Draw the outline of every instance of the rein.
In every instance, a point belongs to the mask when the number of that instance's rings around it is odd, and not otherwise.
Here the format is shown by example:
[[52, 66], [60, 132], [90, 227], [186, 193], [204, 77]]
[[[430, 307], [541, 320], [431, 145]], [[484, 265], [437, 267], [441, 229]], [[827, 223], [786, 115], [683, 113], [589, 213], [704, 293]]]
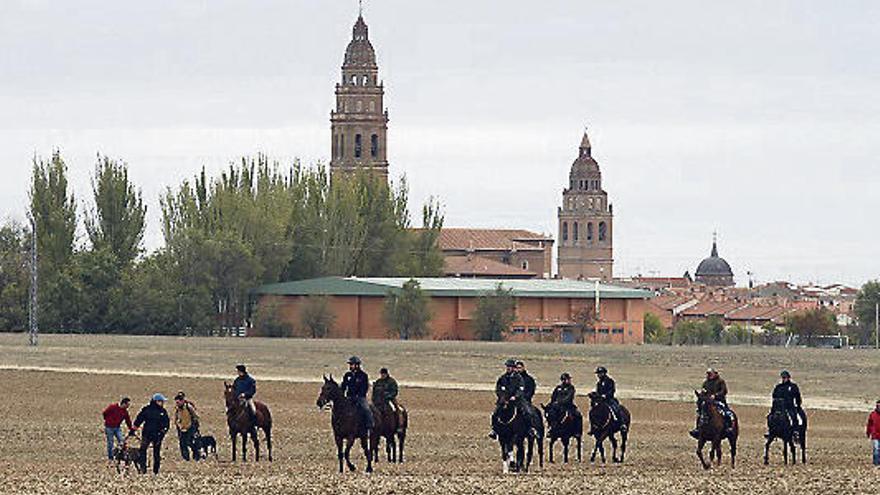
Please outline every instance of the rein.
[[504, 425], [508, 425], [510, 424], [517, 418], [518, 414], [518, 408], [514, 407], [514, 412], [510, 419], [507, 421], [502, 420], [501, 418], [497, 418], [498, 422]]

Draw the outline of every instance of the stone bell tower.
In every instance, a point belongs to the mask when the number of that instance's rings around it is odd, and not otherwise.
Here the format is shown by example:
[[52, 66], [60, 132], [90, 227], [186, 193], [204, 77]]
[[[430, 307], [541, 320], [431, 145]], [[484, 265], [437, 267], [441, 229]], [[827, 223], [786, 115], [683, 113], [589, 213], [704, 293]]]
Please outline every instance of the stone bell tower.
[[346, 49], [341, 72], [341, 80], [336, 85], [336, 108], [331, 113], [332, 140], [330, 170], [332, 180], [359, 171], [365, 171], [387, 181], [388, 163], [386, 141], [388, 113], [384, 106], [384, 87], [379, 79], [375, 52], [368, 36], [368, 28], [361, 13], [353, 27], [353, 37]]
[[558, 210], [559, 231], [558, 254], [558, 272], [560, 277], [572, 279], [592, 279], [610, 280], [612, 276], [613, 260], [612, 237], [613, 210], [606, 193], [603, 189], [601, 173], [598, 163], [593, 157], [589, 138], [585, 130], [579, 149], [578, 156], [571, 166], [569, 186], [563, 190], [563, 204]]

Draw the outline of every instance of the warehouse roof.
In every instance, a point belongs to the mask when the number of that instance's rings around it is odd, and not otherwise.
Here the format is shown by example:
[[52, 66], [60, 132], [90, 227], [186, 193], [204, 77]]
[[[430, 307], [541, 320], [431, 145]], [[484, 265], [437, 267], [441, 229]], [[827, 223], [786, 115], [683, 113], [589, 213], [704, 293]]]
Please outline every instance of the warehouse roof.
[[[492, 292], [499, 283], [505, 288], [510, 289], [515, 297], [534, 298], [595, 298], [596, 282], [558, 279], [474, 279], [452, 278], [416, 278], [424, 292], [431, 296], [464, 297], [476, 297]], [[311, 295], [358, 296], [385, 296], [388, 292], [400, 289], [410, 278], [368, 278], [346, 277], [325, 277], [313, 279], [265, 285], [254, 290], [254, 294], [304, 296]], [[603, 284], [599, 284], [599, 297], [617, 299], [646, 299], [651, 297], [651, 292]]]

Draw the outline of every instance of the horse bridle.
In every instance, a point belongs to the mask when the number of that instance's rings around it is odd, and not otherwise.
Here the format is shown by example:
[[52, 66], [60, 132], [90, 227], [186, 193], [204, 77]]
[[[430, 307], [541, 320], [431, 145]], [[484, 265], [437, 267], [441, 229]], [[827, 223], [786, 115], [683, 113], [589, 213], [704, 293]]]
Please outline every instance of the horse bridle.
[[[518, 414], [518, 408], [514, 406], [513, 409], [513, 414], [509, 420], [505, 421], [500, 418], [501, 417], [496, 417], [499, 423], [503, 424], [504, 425], [508, 425], [510, 424], [517, 418]], [[506, 401], [505, 404], [509, 405], [511, 401]]]

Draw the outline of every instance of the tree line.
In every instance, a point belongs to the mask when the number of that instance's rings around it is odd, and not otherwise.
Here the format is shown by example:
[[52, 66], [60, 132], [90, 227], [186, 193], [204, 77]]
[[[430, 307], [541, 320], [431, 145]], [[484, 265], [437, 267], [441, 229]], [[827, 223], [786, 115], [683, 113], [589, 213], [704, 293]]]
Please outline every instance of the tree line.
[[[247, 325], [252, 317], [250, 289], [262, 284], [324, 276], [441, 276], [444, 262], [436, 241], [443, 223], [443, 211], [432, 198], [422, 208], [422, 229], [412, 229], [406, 179], [391, 183], [367, 174], [354, 174], [332, 182], [323, 166], [283, 165], [262, 155], [243, 157], [212, 177], [203, 169], [197, 175], [167, 188], [159, 199], [163, 245], [151, 252], [145, 252], [143, 243], [148, 211], [140, 188], [131, 181], [125, 161], [98, 155], [87, 200], [81, 203], [68, 184], [68, 167], [59, 151], [48, 158], [33, 158], [28, 214], [36, 226], [39, 282], [38, 288], [40, 332], [163, 334], [201, 334]], [[29, 225], [9, 219], [0, 228], [0, 331], [21, 331], [27, 328], [31, 232]]]

